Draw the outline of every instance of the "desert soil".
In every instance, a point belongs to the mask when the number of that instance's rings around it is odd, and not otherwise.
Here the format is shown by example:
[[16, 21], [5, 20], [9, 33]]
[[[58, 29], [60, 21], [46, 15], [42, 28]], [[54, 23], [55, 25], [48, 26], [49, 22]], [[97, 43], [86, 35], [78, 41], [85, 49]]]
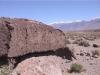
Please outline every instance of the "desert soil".
[[[18, 64], [18, 66], [14, 69], [12, 73], [13, 73], [13, 75], [20, 75], [15, 72], [19, 72], [20, 74], [21, 75], [100, 75], [100, 31], [96, 32], [91, 32], [91, 31], [89, 32], [69, 32], [67, 33], [66, 31], [66, 36], [67, 36], [66, 40], [69, 40], [70, 43], [67, 44], [67, 48], [68, 46], [74, 54], [76, 58], [75, 60], [74, 57], [72, 61], [55, 56], [49, 56], [37, 57], [33, 57], [29, 59], [27, 59]], [[83, 71], [80, 73], [69, 73], [68, 70], [70, 70], [70, 66], [74, 63], [77, 63], [82, 65], [83, 67]], [[90, 45], [86, 47], [82, 45], [76, 44], [78, 43], [74, 44], [73, 42], [79, 39], [82, 39], [83, 42], [84, 40], [88, 42], [89, 44]], [[0, 75], [4, 75], [1, 71], [2, 71], [3, 68], [4, 72], [5, 73], [5, 67], [4, 69], [5, 65], [4, 67], [0, 67], [0, 72], [1, 74]], [[95, 47], [93, 47], [93, 43], [94, 44], [98, 45]], [[6, 72], [9, 72], [8, 69]], [[41, 73], [39, 72], [37, 71], [41, 71]], [[85, 42], [84, 44], [86, 44]], [[34, 67], [35, 65], [35, 69]], [[5, 75], [6, 75], [8, 74], [5, 74]], [[33, 64], [34, 63], [36, 64]], [[26, 72], [23, 72], [24, 71]]]

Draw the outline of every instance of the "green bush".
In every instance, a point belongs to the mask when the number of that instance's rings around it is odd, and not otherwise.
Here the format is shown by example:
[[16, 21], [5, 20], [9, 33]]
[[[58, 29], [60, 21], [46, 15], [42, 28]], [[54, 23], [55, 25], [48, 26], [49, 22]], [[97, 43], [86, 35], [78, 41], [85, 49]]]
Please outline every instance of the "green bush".
[[83, 66], [79, 64], [75, 63], [71, 65], [70, 68], [69, 72], [72, 73], [73, 72], [78, 73], [82, 72]]

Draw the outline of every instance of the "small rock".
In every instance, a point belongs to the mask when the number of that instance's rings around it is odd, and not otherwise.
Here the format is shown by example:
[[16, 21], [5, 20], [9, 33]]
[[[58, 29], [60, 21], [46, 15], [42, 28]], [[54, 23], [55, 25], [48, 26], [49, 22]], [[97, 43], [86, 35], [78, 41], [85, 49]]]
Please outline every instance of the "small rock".
[[95, 48], [100, 46], [96, 45], [98, 44], [93, 44], [93, 48], [94, 46]]
[[95, 55], [92, 57], [97, 58], [98, 58], [98, 55]]
[[80, 53], [80, 56], [84, 56], [84, 54], [82, 53]]
[[86, 56], [90, 56], [90, 53], [86, 53]]

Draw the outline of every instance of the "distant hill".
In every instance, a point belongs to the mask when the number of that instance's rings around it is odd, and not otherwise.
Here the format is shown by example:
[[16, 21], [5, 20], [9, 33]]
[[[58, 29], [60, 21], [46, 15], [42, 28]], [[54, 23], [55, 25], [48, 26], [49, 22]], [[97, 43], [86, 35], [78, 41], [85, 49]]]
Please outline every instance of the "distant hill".
[[54, 27], [65, 31], [69, 31], [82, 30], [89, 30], [100, 29], [100, 18], [98, 18], [93, 20], [87, 21], [81, 21], [77, 22], [79, 21], [68, 23], [64, 22], [66, 23], [62, 22], [64, 23], [55, 23], [51, 25]]

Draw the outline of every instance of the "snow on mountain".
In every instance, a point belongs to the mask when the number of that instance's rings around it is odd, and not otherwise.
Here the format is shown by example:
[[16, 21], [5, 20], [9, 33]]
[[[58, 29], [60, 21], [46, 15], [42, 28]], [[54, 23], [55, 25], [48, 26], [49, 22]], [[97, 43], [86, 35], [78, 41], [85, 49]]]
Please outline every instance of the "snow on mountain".
[[67, 23], [79, 22], [83, 21], [81, 20], [59, 20], [61, 21], [57, 21], [49, 24], [50, 25], [58, 24]]
[[55, 22], [48, 25], [50, 25], [58, 29], [65, 30], [63, 31], [68, 31], [81, 30], [86, 30], [90, 29], [88, 30], [95, 29], [100, 29], [100, 18], [97, 18], [89, 21], [79, 20], [68, 21], [62, 20], [58, 22]]

